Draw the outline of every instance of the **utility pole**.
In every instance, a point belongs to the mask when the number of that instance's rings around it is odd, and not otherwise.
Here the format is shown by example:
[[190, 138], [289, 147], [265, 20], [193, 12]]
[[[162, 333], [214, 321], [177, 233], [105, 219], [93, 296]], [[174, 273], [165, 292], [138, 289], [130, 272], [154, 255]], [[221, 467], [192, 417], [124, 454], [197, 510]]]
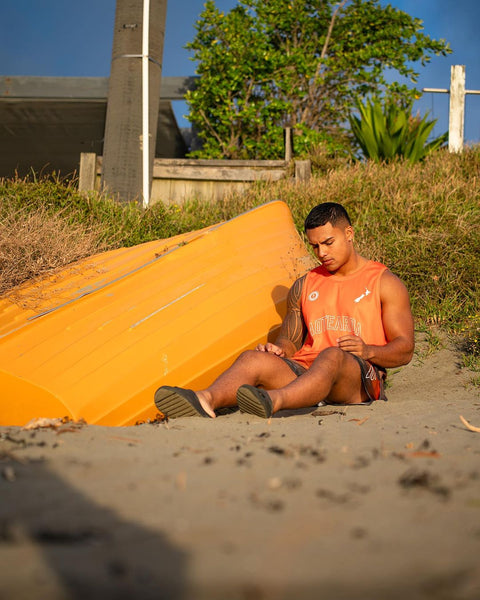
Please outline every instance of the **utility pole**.
[[127, 202], [138, 199], [148, 207], [155, 153], [166, 15], [167, 0], [117, 0], [105, 130], [102, 173], [102, 187], [120, 201]]
[[465, 94], [480, 94], [480, 90], [465, 90], [465, 65], [453, 65], [451, 68], [451, 76], [450, 89], [424, 88], [422, 92], [441, 93], [450, 93], [449, 116], [449, 140], [448, 147], [450, 153], [460, 153], [463, 151], [464, 139], [464, 128]]

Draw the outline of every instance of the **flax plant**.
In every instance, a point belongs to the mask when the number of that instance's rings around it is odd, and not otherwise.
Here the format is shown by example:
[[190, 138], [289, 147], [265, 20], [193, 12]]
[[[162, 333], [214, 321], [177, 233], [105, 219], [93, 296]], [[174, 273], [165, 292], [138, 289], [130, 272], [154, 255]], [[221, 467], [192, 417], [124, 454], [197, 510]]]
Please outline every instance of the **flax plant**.
[[418, 116], [412, 116], [412, 103], [403, 108], [391, 100], [382, 101], [377, 98], [369, 99], [364, 103], [357, 101], [356, 107], [360, 116], [350, 115], [350, 123], [352, 132], [365, 157], [380, 162], [403, 158], [412, 163], [420, 161], [429, 153], [439, 148], [447, 142], [448, 132], [430, 141], [428, 139], [437, 120], [428, 121], [428, 112], [422, 119]]

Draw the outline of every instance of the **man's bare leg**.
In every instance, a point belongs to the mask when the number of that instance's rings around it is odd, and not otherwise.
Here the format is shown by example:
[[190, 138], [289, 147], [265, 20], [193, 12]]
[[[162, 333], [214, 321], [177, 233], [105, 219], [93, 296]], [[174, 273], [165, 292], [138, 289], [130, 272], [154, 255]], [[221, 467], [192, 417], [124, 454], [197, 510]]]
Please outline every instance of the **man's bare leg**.
[[242, 353], [231, 366], [214, 381], [208, 388], [195, 392], [203, 408], [210, 416], [215, 417], [214, 410], [225, 407], [235, 406], [237, 404], [236, 393], [240, 386], [246, 384], [271, 390], [285, 387], [297, 377], [290, 368], [280, 357], [272, 353], [249, 350]]
[[337, 348], [328, 348], [318, 356], [308, 371], [280, 389], [268, 389], [268, 394], [272, 402], [273, 413], [283, 409], [293, 409], [313, 406], [323, 401], [346, 404], [357, 404], [366, 400], [367, 396], [362, 384], [360, 366], [352, 355]]

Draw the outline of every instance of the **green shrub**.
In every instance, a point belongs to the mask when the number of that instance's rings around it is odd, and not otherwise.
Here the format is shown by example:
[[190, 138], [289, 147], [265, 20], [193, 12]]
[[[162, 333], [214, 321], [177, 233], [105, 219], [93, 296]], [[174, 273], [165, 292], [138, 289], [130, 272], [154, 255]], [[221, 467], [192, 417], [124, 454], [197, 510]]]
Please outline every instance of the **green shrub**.
[[353, 134], [365, 157], [378, 161], [390, 161], [397, 158], [403, 158], [413, 163], [423, 159], [428, 153], [441, 147], [447, 141], [448, 132], [428, 142], [428, 138], [437, 120], [428, 121], [428, 114], [421, 118], [417, 116], [412, 116], [412, 105], [403, 108], [391, 100], [385, 100], [383, 106], [379, 99], [375, 98], [366, 101], [365, 105], [361, 102], [357, 101], [357, 108], [360, 114], [360, 118], [353, 115], [350, 116], [350, 123]]

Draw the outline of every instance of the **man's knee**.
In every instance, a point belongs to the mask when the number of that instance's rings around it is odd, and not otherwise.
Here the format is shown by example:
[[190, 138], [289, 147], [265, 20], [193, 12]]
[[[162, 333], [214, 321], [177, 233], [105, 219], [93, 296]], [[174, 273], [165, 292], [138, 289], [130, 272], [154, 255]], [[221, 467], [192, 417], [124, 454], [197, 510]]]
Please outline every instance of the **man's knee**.
[[272, 365], [278, 366], [277, 361], [281, 363], [284, 362], [276, 355], [271, 353], [254, 350], [246, 350], [239, 355], [236, 360], [236, 364], [243, 367], [259, 369], [263, 370], [272, 368]]
[[320, 352], [316, 358], [314, 362], [327, 362], [334, 363], [339, 366], [341, 366], [345, 359], [345, 352], [337, 347], [329, 347]]
[[334, 379], [338, 380], [339, 377], [345, 377], [348, 379], [360, 377], [361, 371], [358, 362], [352, 354], [336, 347], [331, 347], [322, 351], [315, 360], [311, 368], [327, 371]]
[[258, 362], [259, 358], [261, 360], [262, 356], [260, 355], [265, 354], [255, 350], [245, 350], [237, 357], [236, 362], [244, 364], [245, 363], [249, 364], [254, 362]]

